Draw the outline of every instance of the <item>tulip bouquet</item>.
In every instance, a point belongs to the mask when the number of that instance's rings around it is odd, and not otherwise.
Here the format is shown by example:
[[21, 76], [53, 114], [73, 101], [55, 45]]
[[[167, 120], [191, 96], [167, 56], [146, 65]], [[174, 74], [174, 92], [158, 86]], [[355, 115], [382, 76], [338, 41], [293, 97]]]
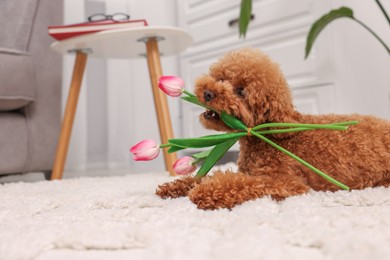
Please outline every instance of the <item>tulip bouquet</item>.
[[[248, 136], [255, 136], [282, 152], [291, 157], [327, 180], [345, 190], [349, 190], [348, 186], [334, 179], [289, 151], [270, 140], [264, 135], [271, 134], [278, 134], [319, 129], [340, 130], [346, 130], [350, 126], [358, 123], [355, 121], [344, 122], [329, 124], [306, 124], [284, 123], [266, 123], [258, 125], [252, 128], [248, 128], [245, 124], [233, 116], [223, 112], [219, 116], [226, 125], [237, 131], [230, 133], [203, 136], [195, 138], [177, 138], [168, 140], [167, 144], [158, 144], [152, 140], [144, 140], [133, 146], [130, 151], [133, 155], [133, 159], [137, 161], [147, 161], [156, 158], [159, 154], [161, 148], [169, 148], [168, 153], [176, 152], [183, 149], [190, 148], [197, 148], [214, 147], [211, 149], [178, 159], [173, 166], [174, 171], [180, 175], [185, 175], [190, 174], [197, 169], [196, 165], [202, 162], [204, 162], [194, 177], [199, 178], [204, 177], [216, 163], [241, 137]], [[168, 95], [174, 97], [178, 97], [185, 93], [182, 99], [186, 101], [203, 107], [207, 109], [213, 110], [200, 102], [194, 94], [184, 89], [184, 82], [181, 78], [173, 76], [164, 76], [159, 78], [159, 88]]]

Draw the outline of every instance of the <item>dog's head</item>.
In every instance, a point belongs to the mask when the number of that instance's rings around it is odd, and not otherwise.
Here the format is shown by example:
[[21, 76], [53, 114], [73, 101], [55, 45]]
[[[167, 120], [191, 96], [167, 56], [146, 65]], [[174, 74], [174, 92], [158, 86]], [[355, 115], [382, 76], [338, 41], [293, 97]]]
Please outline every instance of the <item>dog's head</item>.
[[291, 95], [286, 81], [279, 67], [276, 63], [272, 62], [270, 58], [259, 50], [247, 48], [231, 52], [224, 56], [215, 64], [211, 66], [209, 74], [201, 77], [195, 82], [195, 93], [200, 101], [213, 110], [208, 110], [200, 115], [200, 121], [206, 128], [221, 131], [232, 131], [229, 127], [224, 124], [218, 115], [223, 111], [238, 118], [248, 127], [252, 127], [256, 125], [268, 122], [292, 122], [292, 115], [294, 112]]

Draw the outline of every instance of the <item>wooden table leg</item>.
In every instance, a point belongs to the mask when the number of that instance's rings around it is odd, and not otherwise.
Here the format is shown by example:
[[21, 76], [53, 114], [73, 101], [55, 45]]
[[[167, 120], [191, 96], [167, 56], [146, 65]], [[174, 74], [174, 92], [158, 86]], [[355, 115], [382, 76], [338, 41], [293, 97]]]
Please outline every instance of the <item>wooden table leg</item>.
[[[160, 134], [161, 139], [162, 143], [167, 143], [168, 139], [173, 138], [173, 132], [169, 109], [167, 101], [166, 94], [161, 91], [158, 87], [158, 80], [162, 75], [162, 71], [158, 46], [157, 40], [155, 38], [151, 38], [146, 41], [147, 57], [148, 64], [149, 70], [153, 93], [155, 106], [157, 115]], [[172, 167], [177, 159], [176, 153], [169, 154], [166, 147], [163, 151], [164, 152], [165, 164], [166, 168], [171, 175], [176, 175], [174, 172]]]
[[81, 85], [86, 64], [87, 60], [87, 54], [81, 51], [77, 51], [76, 56], [73, 73], [72, 79], [69, 91], [67, 103], [65, 112], [62, 124], [61, 133], [59, 138], [55, 160], [52, 173], [51, 180], [60, 179], [62, 178], [64, 167], [66, 160], [69, 143], [78, 101]]

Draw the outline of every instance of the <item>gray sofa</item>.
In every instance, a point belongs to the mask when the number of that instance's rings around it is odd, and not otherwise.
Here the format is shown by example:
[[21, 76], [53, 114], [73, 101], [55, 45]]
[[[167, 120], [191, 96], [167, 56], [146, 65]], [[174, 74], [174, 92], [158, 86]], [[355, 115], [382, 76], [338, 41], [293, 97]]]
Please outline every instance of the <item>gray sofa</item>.
[[52, 51], [49, 46], [54, 41], [47, 33], [47, 26], [61, 24], [63, 20], [63, 0], [0, 0], [0, 176], [18, 173], [37, 172], [44, 172], [48, 178], [53, 164], [57, 142], [59, 134], [61, 121], [61, 71], [62, 59], [60, 55]]

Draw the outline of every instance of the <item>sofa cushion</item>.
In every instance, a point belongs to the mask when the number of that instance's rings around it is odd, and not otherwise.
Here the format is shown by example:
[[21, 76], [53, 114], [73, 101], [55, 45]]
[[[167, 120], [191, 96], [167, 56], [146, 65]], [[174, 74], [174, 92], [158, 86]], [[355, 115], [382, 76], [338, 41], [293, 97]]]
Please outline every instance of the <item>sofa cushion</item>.
[[18, 109], [26, 105], [35, 99], [36, 85], [36, 81], [33, 63], [31, 57], [26, 53], [14, 50], [3, 49], [1, 47], [0, 49], [0, 111], [6, 111]]

